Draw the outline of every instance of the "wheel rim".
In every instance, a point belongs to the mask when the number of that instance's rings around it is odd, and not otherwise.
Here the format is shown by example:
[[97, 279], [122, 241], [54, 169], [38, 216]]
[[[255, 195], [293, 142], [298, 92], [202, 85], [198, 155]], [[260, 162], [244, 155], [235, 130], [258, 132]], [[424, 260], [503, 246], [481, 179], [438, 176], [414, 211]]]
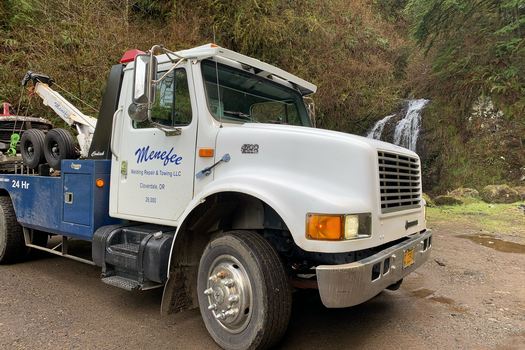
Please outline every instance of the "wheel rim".
[[245, 329], [251, 319], [252, 311], [252, 290], [249, 277], [245, 269], [239, 261], [234, 257], [230, 255], [221, 255], [214, 260], [210, 267], [208, 275], [207, 287], [203, 292], [208, 301], [208, 309], [212, 314], [216, 321], [226, 330], [231, 333], [238, 333]]
[[59, 158], [60, 156], [60, 150], [58, 145], [59, 144], [55, 142], [51, 144], [51, 153], [54, 158]]
[[32, 142], [28, 141], [25, 148], [26, 150], [26, 152], [29, 158], [33, 158], [34, 154], [34, 147]]

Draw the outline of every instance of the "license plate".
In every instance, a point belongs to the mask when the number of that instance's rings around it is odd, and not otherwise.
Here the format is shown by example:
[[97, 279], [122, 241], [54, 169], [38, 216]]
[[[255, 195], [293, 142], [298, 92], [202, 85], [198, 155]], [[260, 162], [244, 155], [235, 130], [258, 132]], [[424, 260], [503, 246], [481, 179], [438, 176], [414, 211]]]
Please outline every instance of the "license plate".
[[406, 268], [410, 266], [415, 263], [414, 256], [414, 248], [411, 248], [404, 251], [403, 260], [403, 268]]

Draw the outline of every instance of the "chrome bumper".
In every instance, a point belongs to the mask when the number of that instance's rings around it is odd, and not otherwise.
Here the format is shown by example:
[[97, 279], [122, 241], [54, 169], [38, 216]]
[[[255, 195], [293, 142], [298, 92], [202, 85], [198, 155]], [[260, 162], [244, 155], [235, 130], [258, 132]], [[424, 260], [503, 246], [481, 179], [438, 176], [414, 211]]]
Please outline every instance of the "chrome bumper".
[[[321, 265], [316, 268], [316, 272], [319, 291], [323, 304], [329, 308], [336, 308], [349, 307], [367, 301], [389, 286], [397, 282], [423, 264], [429, 257], [432, 244], [430, 229], [409, 237], [411, 238], [362, 260], [347, 264], [337, 265]], [[404, 252], [414, 247], [414, 264], [403, 269], [403, 258]]]

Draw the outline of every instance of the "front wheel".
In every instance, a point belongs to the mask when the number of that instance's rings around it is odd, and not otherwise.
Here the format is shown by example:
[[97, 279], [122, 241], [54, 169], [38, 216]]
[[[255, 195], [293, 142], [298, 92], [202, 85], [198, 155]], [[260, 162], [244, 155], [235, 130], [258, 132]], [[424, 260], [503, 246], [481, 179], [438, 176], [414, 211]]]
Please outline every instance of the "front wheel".
[[291, 311], [291, 294], [285, 271], [277, 254], [271, 245], [257, 233], [249, 231], [232, 231], [223, 234], [212, 240], [205, 249], [200, 261], [198, 276], [198, 295], [200, 311], [207, 329], [217, 344], [226, 349], [267, 349], [280, 340], [287, 328]]

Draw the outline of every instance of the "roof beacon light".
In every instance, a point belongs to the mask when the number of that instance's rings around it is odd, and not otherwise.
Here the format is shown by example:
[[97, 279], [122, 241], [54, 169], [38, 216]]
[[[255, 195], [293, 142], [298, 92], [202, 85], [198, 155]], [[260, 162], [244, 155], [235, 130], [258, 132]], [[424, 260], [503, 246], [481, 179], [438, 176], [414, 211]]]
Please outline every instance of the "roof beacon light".
[[135, 57], [140, 54], [142, 54], [146, 53], [142, 51], [137, 49], [134, 49], [126, 51], [122, 57], [119, 62], [122, 64], [123, 64], [134, 61]]

